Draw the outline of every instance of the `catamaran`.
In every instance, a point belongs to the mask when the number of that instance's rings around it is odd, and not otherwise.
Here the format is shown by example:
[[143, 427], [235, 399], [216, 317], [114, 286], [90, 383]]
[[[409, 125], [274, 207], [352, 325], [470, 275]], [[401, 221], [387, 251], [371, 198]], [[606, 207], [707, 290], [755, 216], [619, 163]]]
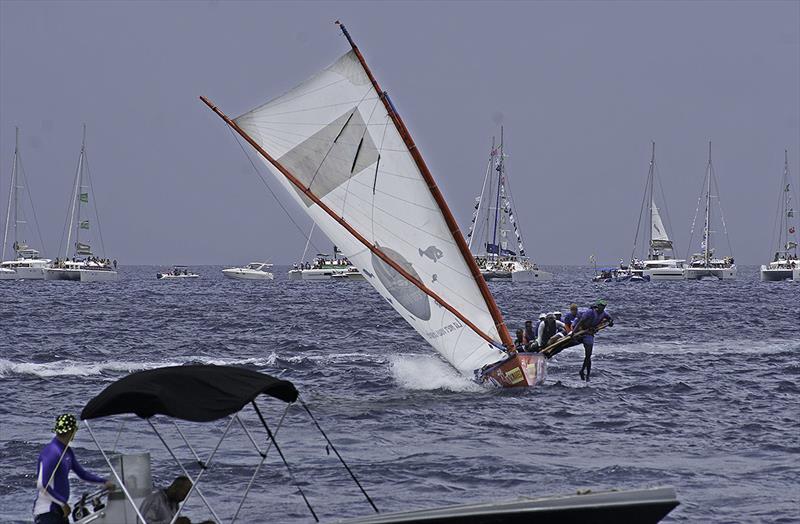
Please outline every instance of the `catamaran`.
[[[656, 200], [655, 184], [656, 180], [655, 147], [655, 142], [652, 142], [651, 157], [645, 190], [636, 231], [629, 269], [631, 276], [640, 276], [645, 280], [683, 280], [685, 276], [684, 259], [675, 259], [674, 254], [674, 248], [673, 243], [663, 222]], [[637, 258], [637, 245], [644, 215], [645, 202], [649, 202], [649, 211], [646, 215], [649, 223], [647, 229], [649, 231], [647, 243], [647, 254], [641, 258]], [[660, 197], [664, 197], [662, 189]]]
[[[93, 253], [89, 238], [90, 224], [89, 210], [90, 204], [90, 193], [94, 198], [86, 152], [86, 127], [84, 123], [82, 142], [70, 206], [69, 223], [67, 231], [67, 239], [64, 259], [56, 259], [52, 266], [44, 269], [45, 280], [64, 280], [88, 282], [117, 280], [116, 261], [112, 262], [104, 256], [98, 257]], [[94, 205], [95, 217], [97, 224], [98, 236], [102, 248], [103, 242], [97, 210]], [[73, 235], [75, 240], [72, 244]]]
[[798, 260], [797, 251], [798, 244], [797, 239], [796, 222], [794, 212], [794, 202], [791, 190], [791, 184], [788, 161], [788, 150], [785, 150], [785, 162], [781, 185], [780, 201], [778, 207], [776, 248], [773, 261], [766, 265], [762, 265], [760, 273], [762, 281], [797, 280], [797, 276], [800, 269], [800, 260]]
[[[692, 255], [689, 266], [685, 270], [685, 278], [693, 280], [708, 279], [728, 280], [735, 278], [737, 271], [733, 256], [729, 255], [721, 258], [715, 255], [715, 249], [712, 244], [713, 238], [712, 221], [713, 217], [712, 208], [712, 198], [719, 200], [719, 194], [718, 185], [711, 158], [711, 142], [709, 142], [709, 153], [704, 185], [705, 204], [703, 233], [700, 247], [702, 251]], [[689, 245], [691, 244], [703, 194], [701, 194], [693, 221], [692, 226]], [[720, 220], [726, 239], [728, 235], [722, 211], [721, 204], [719, 204]], [[717, 194], [712, 196], [712, 191]], [[729, 251], [730, 243], [728, 238]]]
[[[351, 278], [359, 278], [363, 276], [347, 257], [343, 256], [342, 252], [334, 244], [333, 249], [333, 256], [326, 253], [317, 253], [312, 262], [304, 262], [294, 265], [293, 269], [289, 270], [288, 275], [290, 280], [328, 280], [341, 276]], [[305, 250], [303, 256], [301, 260], [305, 258]]]
[[[499, 148], [493, 141], [480, 197], [476, 198], [470, 227], [467, 235], [469, 251], [476, 252], [476, 261], [485, 280], [503, 280], [515, 282], [524, 282], [552, 280], [552, 273], [542, 270], [532, 261], [526, 257], [522, 234], [517, 219], [505, 163], [503, 130], [501, 126], [501, 138]], [[514, 235], [515, 245], [509, 245], [509, 238], [512, 231]], [[476, 238], [480, 238], [479, 247], [476, 251], [473, 244]]]
[[[0, 280], [44, 280], [43, 268], [50, 266], [51, 260], [40, 257], [39, 251], [29, 246], [24, 236], [29, 233], [25, 228], [27, 221], [23, 211], [24, 205], [20, 208], [19, 195], [26, 190], [27, 181], [25, 176], [19, 151], [19, 128], [15, 128], [15, 143], [8, 202], [0, 263]], [[15, 254], [15, 258], [11, 260], [6, 260], [6, 250], [9, 240], [13, 240], [12, 248]], [[29, 190], [28, 195], [33, 213], [33, 206]], [[9, 229], [13, 229], [13, 233], [9, 235]]]
[[392, 307], [456, 370], [481, 382], [506, 387], [533, 386], [545, 379], [545, 357], [537, 354], [517, 353], [503, 317], [457, 224], [419, 150], [387, 93], [383, 91], [344, 26], [340, 26], [352, 49], [323, 70], [284, 94], [232, 120], [204, 96], [200, 99], [258, 152], [264, 164], [315, 223], [342, 251]]

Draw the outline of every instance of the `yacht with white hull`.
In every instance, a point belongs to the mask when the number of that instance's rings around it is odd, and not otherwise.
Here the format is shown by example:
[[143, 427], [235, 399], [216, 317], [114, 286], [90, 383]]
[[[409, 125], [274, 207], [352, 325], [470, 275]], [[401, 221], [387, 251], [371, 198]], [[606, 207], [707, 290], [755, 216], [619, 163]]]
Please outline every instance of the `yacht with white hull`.
[[760, 276], [762, 281], [799, 280], [797, 276], [800, 269], [800, 262], [797, 255], [797, 246], [798, 248], [796, 225], [794, 210], [794, 201], [792, 196], [788, 162], [788, 150], [785, 150], [785, 163], [781, 186], [781, 192], [780, 199], [776, 248], [773, 261], [766, 265], [761, 265]]
[[[25, 227], [27, 223], [24, 214], [24, 209], [19, 200], [20, 193], [26, 189], [27, 184], [19, 152], [19, 129], [15, 128], [16, 137], [7, 210], [4, 231], [2, 253], [0, 257], [0, 280], [44, 280], [44, 269], [50, 265], [51, 260], [41, 257], [39, 251], [30, 247], [24, 238], [27, 232]], [[11, 260], [5, 260], [7, 244], [13, 239], [12, 248], [16, 256]], [[33, 210], [32, 200], [28, 191], [32, 214]]]
[[273, 273], [269, 271], [272, 267], [272, 264], [268, 263], [253, 262], [243, 267], [226, 268], [222, 270], [224, 276], [231, 279], [248, 280], [272, 280], [274, 277]]
[[[674, 245], [663, 222], [656, 200], [655, 184], [656, 180], [655, 142], [652, 142], [651, 157], [642, 208], [640, 212], [629, 270], [632, 277], [639, 276], [644, 280], [684, 280], [685, 276], [684, 260], [674, 258]], [[644, 216], [644, 202], [649, 202], [648, 223], [648, 236], [646, 257], [642, 260], [635, 257], [641, 227]], [[662, 191], [661, 198], [666, 201]]]
[[[712, 198], [719, 200], [719, 190], [711, 158], [711, 142], [709, 142], [709, 155], [704, 183], [705, 203], [704, 224], [702, 240], [700, 246], [702, 251], [692, 255], [690, 262], [685, 271], [685, 278], [689, 280], [715, 279], [722, 280], [730, 280], [736, 277], [737, 271], [732, 254], [724, 257], [715, 256], [715, 249], [713, 245], [712, 214]], [[700, 200], [693, 221], [690, 237], [690, 246], [694, 232], [694, 228], [700, 208]], [[720, 212], [720, 221], [726, 237], [728, 237], [721, 205], [718, 205]], [[717, 195], [712, 195], [712, 190], [716, 191]]]
[[[69, 225], [67, 231], [67, 241], [64, 260], [56, 259], [52, 266], [44, 269], [44, 276], [46, 280], [61, 280], [87, 282], [93, 282], [117, 280], [116, 261], [94, 255], [89, 239], [90, 223], [89, 211], [90, 203], [91, 183], [86, 152], [86, 127], [84, 123], [83, 130], [83, 137], [71, 202]], [[94, 205], [99, 241], [103, 245], [99, 219], [96, 207]], [[72, 244], [73, 235], [75, 240]]]
[[329, 280], [340, 275], [356, 278], [360, 275], [363, 279], [363, 275], [354, 267], [347, 257], [342, 256], [341, 251], [334, 244], [333, 257], [325, 253], [318, 253], [312, 262], [296, 265], [288, 272], [289, 280]]
[[[553, 274], [541, 269], [526, 256], [521, 231], [515, 217], [515, 209], [505, 166], [503, 131], [501, 126], [501, 138], [499, 148], [493, 141], [481, 194], [475, 201], [473, 215], [467, 236], [469, 249], [473, 251], [482, 276], [487, 281], [531, 282], [552, 280]], [[438, 253], [420, 250], [420, 255], [435, 259]], [[480, 236], [480, 248], [473, 250], [473, 241]], [[517, 245], [509, 245], [509, 238], [512, 231]]]

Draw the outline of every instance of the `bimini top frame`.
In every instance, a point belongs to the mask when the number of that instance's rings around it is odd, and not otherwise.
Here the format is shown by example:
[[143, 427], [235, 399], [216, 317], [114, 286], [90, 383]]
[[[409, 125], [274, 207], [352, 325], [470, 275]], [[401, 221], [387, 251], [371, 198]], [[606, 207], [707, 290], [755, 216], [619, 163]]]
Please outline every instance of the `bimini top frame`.
[[[167, 367], [133, 373], [112, 384], [90, 401], [81, 412], [81, 418], [128, 501], [142, 522], [146, 522], [124, 482], [121, 474], [116, 470], [92, 431], [89, 420], [119, 414], [134, 414], [146, 420], [184, 475], [192, 480], [192, 487], [170, 523], [174, 524], [191, 495], [196, 492], [218, 523], [223, 522], [199, 488], [200, 481], [235, 422], [241, 427], [261, 459], [248, 483], [243, 496], [230, 522], [236, 521], [256, 478], [273, 446], [276, 450], [315, 521], [319, 522], [317, 515], [299, 484], [276, 439], [278, 433], [288, 411], [295, 402], [299, 402], [377, 514], [377, 508], [302, 400], [291, 382], [247, 369], [231, 366], [193, 365]], [[171, 418], [197, 422], [209, 422], [229, 417], [223, 432], [207, 459], [202, 460], [173, 419], [174, 425], [180, 437], [190, 450], [200, 471], [193, 479], [152, 419], [153, 415], [163, 415]], [[262, 393], [288, 403], [274, 432], [267, 423], [256, 401]], [[251, 404], [266, 433], [267, 447], [263, 451], [238, 414], [247, 404]]]

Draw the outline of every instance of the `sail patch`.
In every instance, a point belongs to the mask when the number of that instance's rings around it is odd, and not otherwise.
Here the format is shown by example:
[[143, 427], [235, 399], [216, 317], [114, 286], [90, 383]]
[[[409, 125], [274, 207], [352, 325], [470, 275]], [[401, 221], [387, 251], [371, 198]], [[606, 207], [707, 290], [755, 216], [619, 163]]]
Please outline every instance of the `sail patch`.
[[[321, 129], [279, 158], [278, 161], [306, 187], [321, 199], [354, 176], [378, 161], [378, 150], [357, 107], [352, 107], [335, 120]], [[294, 188], [309, 208], [313, 203], [301, 190]]]
[[[386, 289], [406, 310], [419, 319], [427, 321], [431, 318], [430, 302], [428, 296], [421, 290], [373, 253], [372, 254], [372, 264], [376, 275]], [[378, 246], [385, 254], [420, 282], [420, 277], [409, 262], [397, 252], [389, 248]]]

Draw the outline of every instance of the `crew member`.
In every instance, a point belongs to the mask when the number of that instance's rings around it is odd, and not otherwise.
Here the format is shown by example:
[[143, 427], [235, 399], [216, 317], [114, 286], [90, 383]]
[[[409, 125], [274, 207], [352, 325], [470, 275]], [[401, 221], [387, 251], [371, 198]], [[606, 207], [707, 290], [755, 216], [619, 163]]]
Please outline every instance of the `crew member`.
[[556, 320], [554, 315], [552, 313], [548, 313], [543, 321], [539, 324], [537, 340], [538, 345], [540, 348], [544, 348], [559, 338], [564, 336], [557, 331], [564, 328], [563, 322]]
[[514, 342], [515, 348], [518, 352], [524, 352], [526, 348], [525, 337], [523, 329], [516, 329], [516, 338]]
[[565, 328], [566, 333], [570, 333], [572, 331], [573, 325], [579, 317], [579, 309], [577, 304], [574, 303], [569, 306], [569, 312], [563, 316], [563, 323], [565, 324]]
[[56, 420], [54, 429], [55, 437], [41, 451], [38, 458], [38, 465], [37, 482], [38, 494], [34, 504], [34, 524], [67, 524], [71, 509], [68, 503], [70, 488], [68, 475], [71, 470], [81, 479], [87, 482], [105, 484], [106, 489], [113, 489], [114, 485], [111, 481], [87, 471], [79, 464], [73, 451], [69, 446], [78, 428], [76, 417], [70, 414], [61, 414]]
[[533, 324], [531, 320], [527, 320], [525, 323], [524, 332], [525, 342], [526, 346], [526, 350], [530, 351], [536, 342], [537, 336], [533, 328]]
[[573, 328], [573, 336], [574, 340], [571, 345], [576, 345], [579, 343], [583, 343], [585, 351], [585, 355], [582, 367], [579, 373], [581, 380], [590, 381], [591, 361], [595, 333], [602, 324], [613, 325], [613, 320], [608, 313], [605, 312], [606, 300], [599, 299], [588, 311], [581, 313]]

